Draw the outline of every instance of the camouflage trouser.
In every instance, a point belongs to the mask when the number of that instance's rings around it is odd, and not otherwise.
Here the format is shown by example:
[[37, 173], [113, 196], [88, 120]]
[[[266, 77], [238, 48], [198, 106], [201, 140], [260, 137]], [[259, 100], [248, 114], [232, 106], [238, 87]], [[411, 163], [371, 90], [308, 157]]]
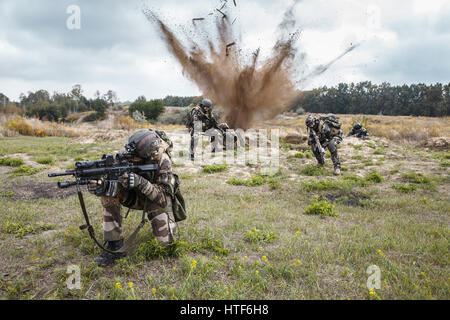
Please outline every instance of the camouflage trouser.
[[[343, 140], [338, 137], [333, 137], [330, 141], [323, 144], [323, 148], [328, 148], [331, 154], [331, 159], [335, 168], [341, 168], [341, 165], [338, 153], [337, 146], [337, 145]], [[312, 150], [317, 160], [320, 165], [323, 165], [325, 162], [324, 156], [322, 156], [318, 150], [312, 144]]]
[[[194, 155], [195, 153], [195, 149], [197, 148], [198, 142], [200, 135], [204, 132], [196, 132], [195, 133], [194, 128], [190, 128], [189, 131], [191, 136], [190, 147], [190, 155]], [[203, 133], [206, 135], [210, 135], [211, 149], [212, 152], [215, 152], [218, 142], [215, 135], [218, 132], [214, 131], [207, 130], [207, 131]], [[213, 133], [212, 134], [212, 135], [209, 134]]]
[[[109, 197], [101, 197], [101, 201], [103, 208], [103, 237], [104, 241], [114, 241], [123, 239], [123, 230], [121, 209], [122, 209], [119, 198]], [[154, 236], [161, 244], [163, 246], [173, 242], [176, 229], [176, 225], [174, 217], [171, 211], [159, 213], [148, 213], [148, 217], [151, 222]]]

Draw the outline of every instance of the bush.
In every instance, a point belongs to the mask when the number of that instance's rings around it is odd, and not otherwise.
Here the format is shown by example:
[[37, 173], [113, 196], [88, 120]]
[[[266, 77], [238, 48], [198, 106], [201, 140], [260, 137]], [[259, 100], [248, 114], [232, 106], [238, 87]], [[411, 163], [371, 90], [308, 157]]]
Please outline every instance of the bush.
[[392, 187], [398, 191], [404, 193], [411, 193], [415, 191], [416, 190], [416, 186], [412, 184], [396, 184], [392, 186]]
[[52, 157], [44, 157], [46, 158], [41, 158], [36, 160], [37, 163], [42, 164], [52, 164], [54, 160], [53, 159]]
[[186, 107], [182, 108], [182, 107], [174, 109], [173, 109], [169, 112], [167, 111], [162, 114], [159, 118], [158, 122], [162, 124], [183, 125], [185, 125], [188, 119], [190, 109]]
[[92, 110], [96, 111], [97, 119], [99, 119], [103, 118], [108, 107], [108, 103], [105, 100], [98, 98], [90, 102]]
[[66, 118], [68, 113], [67, 108], [63, 105], [59, 105], [55, 103], [50, 104], [47, 102], [42, 102], [41, 104], [37, 104], [33, 106], [30, 110], [26, 112], [26, 115], [30, 117], [37, 116], [40, 120], [57, 121], [61, 120]]
[[384, 179], [379, 173], [375, 171], [371, 171], [370, 173], [366, 174], [365, 179], [370, 182], [376, 183], [380, 183], [384, 181]]
[[253, 243], [270, 243], [279, 237], [277, 235], [270, 231], [266, 232], [264, 232], [258, 229], [254, 228], [246, 231], [245, 238], [244, 236], [245, 241]]
[[214, 173], [224, 171], [228, 169], [228, 165], [226, 164], [216, 164], [214, 165], [210, 165], [206, 166], [203, 168], [203, 172], [210, 173]]
[[8, 157], [0, 159], [0, 165], [15, 167], [16, 167], [20, 166], [24, 164], [24, 162], [22, 159], [18, 159]]
[[429, 184], [432, 182], [432, 178], [429, 176], [422, 173], [410, 172], [402, 175], [403, 178], [408, 182], [418, 184]]
[[136, 101], [131, 104], [129, 108], [129, 115], [132, 116], [135, 111], [138, 111], [144, 114], [146, 119], [149, 120], [157, 120], [159, 116], [163, 113], [165, 109], [162, 100], [152, 100], [148, 101]]
[[315, 200], [311, 202], [304, 212], [304, 214], [312, 215], [329, 216], [338, 217], [337, 213], [335, 211], [335, 205], [331, 204], [326, 201], [319, 201], [318, 196], [315, 196]]

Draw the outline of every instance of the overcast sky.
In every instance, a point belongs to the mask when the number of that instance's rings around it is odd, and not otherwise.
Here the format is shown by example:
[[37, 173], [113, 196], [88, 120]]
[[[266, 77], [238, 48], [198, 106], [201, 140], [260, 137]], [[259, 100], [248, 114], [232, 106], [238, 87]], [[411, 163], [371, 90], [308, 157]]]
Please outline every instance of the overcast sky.
[[[192, 18], [205, 17], [206, 30], [212, 27], [213, 15], [208, 15], [215, 8], [219, 8], [224, 0], [166, 0], [162, 1], [80, 0], [0, 0], [0, 92], [17, 101], [20, 94], [44, 88], [50, 92], [68, 92], [74, 84], [81, 84], [86, 96], [91, 98], [96, 90], [104, 93], [110, 89], [116, 91], [120, 101], [133, 100], [141, 94], [149, 98], [161, 98], [167, 95], [200, 95], [196, 86], [182, 75], [181, 67], [169, 54], [156, 29], [141, 12], [144, 5], [152, 9], [175, 30], [192, 35]], [[302, 90], [325, 85], [330, 86], [342, 82], [355, 82], [369, 80], [375, 83], [388, 82], [395, 84], [450, 82], [450, 0], [303, 0], [298, 3], [294, 12], [301, 35], [298, 43], [299, 53], [305, 54], [304, 62], [298, 69], [306, 74], [319, 65], [331, 61], [352, 44], [359, 43], [359, 47], [334, 64], [326, 73], [299, 85]], [[237, 8], [228, 0], [231, 16], [236, 18], [237, 41], [250, 53], [260, 46], [264, 56], [268, 54], [276, 39], [276, 28], [293, 0], [236, 0]], [[72, 4], [80, 9], [80, 27], [78, 30], [73, 14], [66, 12]]]

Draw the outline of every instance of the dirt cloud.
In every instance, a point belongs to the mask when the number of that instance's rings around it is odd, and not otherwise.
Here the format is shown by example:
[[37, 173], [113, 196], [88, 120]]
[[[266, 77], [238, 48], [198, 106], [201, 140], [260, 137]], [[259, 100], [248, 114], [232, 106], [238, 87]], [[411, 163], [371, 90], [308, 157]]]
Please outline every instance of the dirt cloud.
[[[197, 25], [204, 23], [203, 19], [194, 18], [192, 22], [199, 38], [195, 39], [188, 36], [178, 36], [152, 11], [148, 9], [143, 10], [148, 20], [156, 25], [162, 39], [166, 44], [171, 53], [181, 65], [185, 76], [195, 82], [204, 97], [207, 97], [225, 110], [225, 120], [231, 128], [237, 128], [248, 129], [255, 120], [263, 120], [270, 119], [285, 110], [298, 95], [297, 82], [294, 80], [296, 73], [293, 63], [297, 53], [296, 42], [299, 36], [293, 11], [298, 1], [296, 1], [285, 12], [277, 30], [277, 40], [269, 57], [262, 61], [259, 48], [250, 57], [242, 54], [238, 38], [233, 29], [235, 20], [231, 16], [231, 9], [224, 5], [219, 9], [215, 9], [214, 26], [217, 30], [218, 37], [213, 40], [209, 36], [205, 43], [200, 35], [201, 28]], [[190, 45], [186, 47], [181, 40]]]

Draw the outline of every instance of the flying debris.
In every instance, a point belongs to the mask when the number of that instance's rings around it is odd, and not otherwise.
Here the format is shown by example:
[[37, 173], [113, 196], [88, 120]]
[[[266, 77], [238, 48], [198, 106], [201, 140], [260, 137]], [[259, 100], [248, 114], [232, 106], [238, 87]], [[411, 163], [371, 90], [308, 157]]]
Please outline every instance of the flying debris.
[[226, 18], [228, 16], [226, 14], [219, 9], [215, 9], [223, 15], [223, 18]]
[[235, 42], [233, 42], [226, 45], [226, 56], [230, 55], [229, 54], [229, 49], [230, 47], [235, 45]]

